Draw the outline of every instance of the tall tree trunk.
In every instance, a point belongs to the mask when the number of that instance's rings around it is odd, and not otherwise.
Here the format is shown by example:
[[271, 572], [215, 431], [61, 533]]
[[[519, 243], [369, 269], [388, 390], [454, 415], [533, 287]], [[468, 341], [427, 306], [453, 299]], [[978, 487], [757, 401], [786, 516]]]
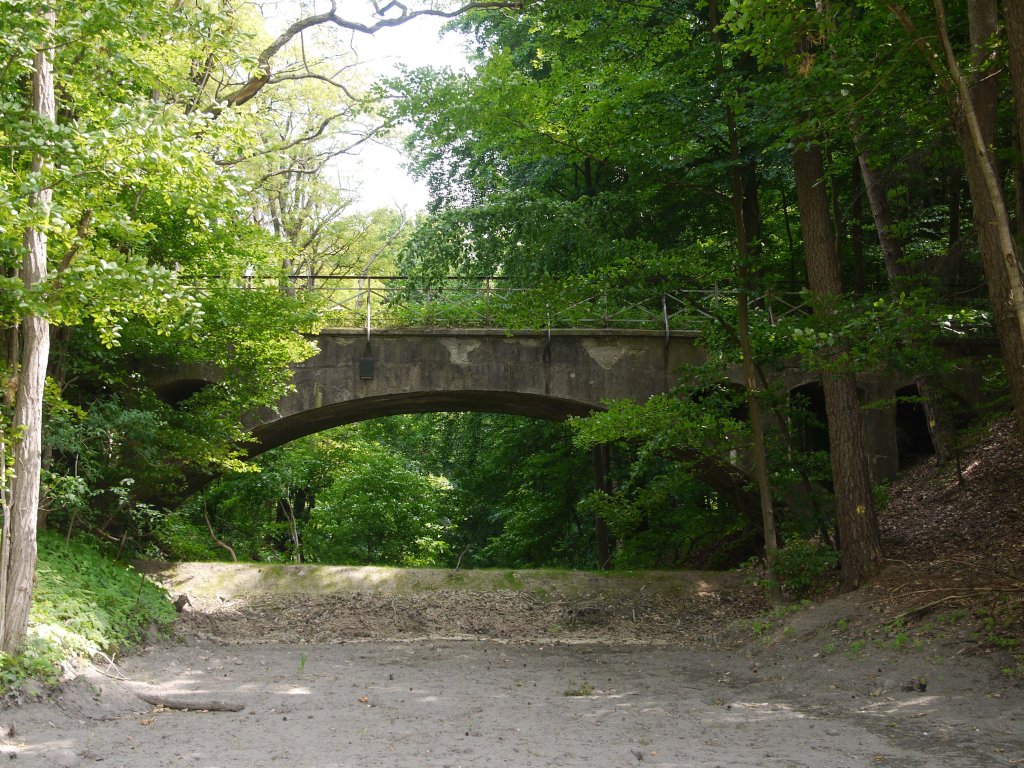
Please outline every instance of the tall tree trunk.
[[[1016, 134], [1018, 138], [1018, 160], [1024, 163], [1024, 4], [1018, 0], [1002, 0], [1002, 7], [1009, 52], [1010, 73], [1015, 112]], [[1022, 190], [1017, 188], [1017, 196], [1022, 198]]]
[[961, 281], [963, 277], [965, 248], [962, 232], [962, 187], [963, 181], [961, 169], [958, 165], [949, 175], [948, 236], [948, 247], [947, 252], [953, 265], [953, 283], [951, 287], [951, 295], [956, 295], [961, 289]]
[[1015, 223], [1019, 249], [1024, 245], [1024, 4], [1017, 0], [1002, 0], [1003, 14], [1009, 53], [1009, 68], [1015, 111]]
[[[754, 461], [761, 508], [766, 560], [772, 600], [779, 603], [782, 597], [779, 583], [773, 578], [777, 541], [774, 509], [769, 474], [759, 384], [755, 371], [749, 324], [749, 306], [752, 265], [751, 251], [760, 253], [760, 214], [757, 199], [756, 167], [748, 167], [746, 181], [740, 163], [740, 148], [735, 116], [731, 106], [726, 102], [725, 107], [729, 135], [730, 155], [731, 204], [737, 241], [739, 288], [737, 297], [738, 309], [737, 331], [739, 336], [753, 444]], [[717, 0], [710, 0], [709, 9], [713, 28], [717, 28], [719, 20]], [[718, 62], [719, 75], [724, 74], [724, 65], [719, 57]], [[756, 242], [752, 249], [752, 240]]]
[[[842, 556], [842, 585], [848, 589], [855, 588], [877, 573], [881, 565], [882, 554], [864, 441], [859, 399], [854, 374], [825, 371], [822, 376], [829, 432], [830, 454], [835, 492], [837, 522]], [[792, 153], [809, 286], [820, 302], [842, 293], [840, 270], [824, 181], [824, 166], [820, 146], [803, 144]]]
[[865, 190], [858, 162], [855, 158], [852, 164], [851, 173], [852, 200], [851, 213], [851, 226], [850, 239], [854, 266], [853, 283], [853, 292], [858, 295], [863, 295], [865, 289], [864, 234], [864, 217], [863, 204]]
[[[885, 183], [880, 173], [872, 165], [866, 153], [860, 152], [859, 163], [887, 273], [890, 285], [895, 289], [900, 278], [907, 274], [903, 261], [905, 255], [902, 241], [893, 234], [893, 220]], [[943, 408], [936, 388], [928, 376], [917, 374], [915, 380], [932, 442], [938, 461], [944, 463], [952, 457], [952, 425], [947, 409]]]
[[[933, 0], [941, 55], [937, 55], [925, 37], [920, 35], [905, 9], [893, 2], [888, 5], [922, 53], [925, 60], [934, 71], [949, 100], [954, 128], [963, 154], [980, 254], [1005, 369], [1010, 388], [1019, 438], [1024, 445], [1024, 278], [1000, 178], [991, 149], [994, 139], [996, 100], [998, 96], [998, 79], [985, 65], [993, 50], [990, 44], [998, 29], [997, 0], [968, 0], [968, 18], [970, 27], [972, 72], [969, 80], [962, 71], [950, 41], [944, 0]], [[1018, 0], [1008, 0], [1011, 6]]]
[[[23, 348], [20, 361], [17, 392], [12, 425], [18, 441], [13, 445], [14, 475], [4, 528], [8, 540], [4, 540], [1, 585], [4, 611], [0, 621], [0, 650], [11, 654], [19, 649], [25, 637], [32, 594], [37, 553], [36, 544], [37, 509], [39, 500], [43, 392], [49, 352], [49, 324], [44, 318], [29, 314], [22, 319]], [[32, 81], [33, 109], [43, 120], [55, 121], [55, 101], [52, 69], [47, 49], [41, 49], [35, 54]], [[26, 287], [36, 286], [47, 276], [47, 242], [45, 232], [31, 225], [25, 232], [22, 277]], [[49, 215], [53, 191], [47, 188], [34, 193], [29, 200], [39, 222], [44, 222]], [[37, 154], [33, 159], [33, 172], [39, 174], [45, 169], [45, 158]], [[55, 11], [44, 14], [51, 32], [56, 22]]]
[[[594, 485], [596, 490], [609, 494], [612, 492], [611, 484], [609, 479], [610, 463], [610, 445], [603, 443], [593, 445], [592, 453], [594, 473]], [[595, 517], [595, 540], [598, 569], [607, 570], [611, 565], [611, 551], [609, 531], [607, 521], [599, 513]]]
[[902, 261], [904, 255], [902, 242], [893, 234], [893, 219], [885, 186], [880, 173], [872, 167], [866, 154], [861, 152], [858, 157], [862, 177], [888, 278], [891, 282], [906, 274]]
[[937, 27], [949, 76], [952, 82], [953, 122], [964, 158], [981, 258], [1003, 359], [1010, 388], [1020, 440], [1024, 444], [1024, 281], [999, 174], [991, 149], [995, 138], [995, 123], [999, 83], [994, 74], [984, 69], [992, 38], [998, 31], [996, 0], [969, 0], [968, 7], [972, 53], [973, 72], [969, 81], [960, 68], [950, 42], [942, 0], [933, 0], [936, 11]]

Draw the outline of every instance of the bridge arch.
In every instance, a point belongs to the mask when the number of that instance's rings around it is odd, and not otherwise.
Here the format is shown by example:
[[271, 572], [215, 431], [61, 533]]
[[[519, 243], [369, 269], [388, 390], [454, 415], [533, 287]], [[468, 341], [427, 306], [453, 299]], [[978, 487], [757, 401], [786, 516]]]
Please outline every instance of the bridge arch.
[[376, 418], [405, 414], [445, 412], [473, 412], [498, 413], [557, 421], [563, 421], [572, 416], [585, 416], [595, 410], [604, 410], [603, 406], [555, 397], [516, 392], [479, 390], [404, 392], [343, 401], [295, 413], [252, 426], [251, 432], [258, 442], [249, 451], [253, 456], [301, 437], [338, 426]]
[[[243, 423], [259, 441], [249, 451], [253, 455], [302, 436], [340, 425], [388, 415], [448, 411], [493, 412], [557, 420], [601, 410], [607, 400], [627, 399], [639, 402], [674, 388], [681, 368], [704, 363], [706, 354], [697, 345], [699, 332], [671, 330], [573, 329], [538, 331], [507, 331], [500, 329], [396, 328], [368, 332], [364, 329], [327, 329], [313, 337], [320, 351], [310, 359], [293, 366], [293, 390], [274, 407], [249, 415]], [[757, 494], [751, 491], [749, 474], [725, 460], [695, 455], [679, 455], [705, 483], [753, 517], [760, 515]], [[876, 482], [894, 475], [899, 467], [895, 406], [865, 408], [866, 453]], [[162, 370], [150, 376], [152, 386], [173, 403], [225, 374], [211, 367], [194, 365]], [[894, 391], [902, 383], [889, 376], [868, 374], [857, 377], [864, 403], [894, 402]], [[818, 375], [791, 365], [771, 372], [771, 381], [787, 391], [818, 381]], [[972, 372], [968, 369], [951, 384], [964, 391], [972, 390]], [[741, 370], [732, 365], [722, 372], [734, 383], [742, 382]]]
[[559, 420], [603, 409], [605, 400], [622, 399], [645, 400], [652, 395], [670, 390], [683, 366], [704, 360], [692, 333], [608, 330], [509, 333], [501, 330], [399, 329], [376, 332], [369, 340], [363, 330], [327, 330], [315, 337], [320, 353], [293, 367], [293, 391], [275, 407], [250, 416], [245, 423], [265, 449], [328, 427], [381, 416], [436, 411], [487, 411]]

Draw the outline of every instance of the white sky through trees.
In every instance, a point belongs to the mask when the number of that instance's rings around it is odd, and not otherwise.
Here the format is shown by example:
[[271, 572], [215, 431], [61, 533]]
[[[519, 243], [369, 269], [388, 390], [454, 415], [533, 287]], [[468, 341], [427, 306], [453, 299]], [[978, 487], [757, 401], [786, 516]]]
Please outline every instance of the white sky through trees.
[[[440, 35], [446, 19], [423, 16], [396, 27], [382, 29], [374, 35], [354, 33], [346, 37], [361, 63], [362, 79], [367, 83], [396, 74], [401, 65], [413, 68], [427, 66], [466, 69], [468, 65], [464, 49], [465, 39], [456, 32]], [[425, 209], [428, 198], [426, 185], [411, 178], [402, 167], [406, 159], [401, 149], [400, 136], [365, 144], [352, 153], [340, 156], [330, 172], [345, 189], [357, 188], [353, 210], [360, 211], [399, 207], [411, 214]], [[295, 20], [323, 10], [317, 3], [294, 0], [255, 2], [267, 22], [268, 32], [277, 34]], [[371, 3], [365, 0], [343, 1], [338, 3], [338, 12], [367, 23], [373, 22]]]

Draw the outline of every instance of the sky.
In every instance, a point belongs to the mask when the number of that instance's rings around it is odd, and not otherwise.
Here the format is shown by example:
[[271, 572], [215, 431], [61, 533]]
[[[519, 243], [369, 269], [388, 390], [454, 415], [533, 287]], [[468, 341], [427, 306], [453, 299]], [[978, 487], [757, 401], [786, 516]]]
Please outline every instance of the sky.
[[[446, 20], [433, 17], [419, 17], [403, 25], [378, 31], [375, 35], [354, 34], [351, 38], [352, 45], [364, 67], [366, 81], [396, 74], [400, 65], [412, 67], [431, 66], [464, 69], [468, 67], [461, 36], [457, 33], [440, 34]], [[358, 188], [358, 201], [352, 206], [355, 211], [365, 212], [382, 207], [400, 207], [410, 214], [425, 209], [428, 197], [425, 184], [413, 180], [402, 167], [406, 159], [397, 138], [389, 141], [368, 143], [359, 148], [358, 155], [344, 155], [334, 170], [342, 185], [347, 188], [350, 183]], [[258, 4], [268, 24], [268, 31], [275, 32], [294, 20], [313, 12], [322, 12], [321, 3], [286, 0], [269, 0]], [[342, 0], [339, 4], [338, 14], [366, 23], [372, 23], [373, 17], [367, 12], [358, 15], [357, 7], [373, 9], [367, 0]]]
[[[375, 72], [381, 75], [394, 74], [399, 63], [412, 67], [429, 66], [448, 66], [457, 69], [467, 66], [459, 34], [455, 33], [439, 36], [444, 20], [424, 16], [396, 28], [382, 30], [373, 36], [363, 36], [354, 42], [361, 59], [368, 61]], [[372, 210], [379, 207], [390, 207], [396, 204], [410, 212], [424, 209], [427, 201], [427, 190], [425, 184], [413, 181], [401, 167], [405, 159], [403, 153], [395, 147], [377, 143], [369, 146], [361, 153], [355, 174], [360, 186], [360, 201], [357, 206], [360, 210]]]

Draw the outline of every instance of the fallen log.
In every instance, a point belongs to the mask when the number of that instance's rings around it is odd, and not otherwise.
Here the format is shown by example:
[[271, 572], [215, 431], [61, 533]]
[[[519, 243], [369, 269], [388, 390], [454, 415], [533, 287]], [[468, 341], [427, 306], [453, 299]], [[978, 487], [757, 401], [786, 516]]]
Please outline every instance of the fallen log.
[[161, 706], [168, 709], [198, 711], [221, 711], [236, 712], [241, 711], [246, 707], [243, 703], [223, 701], [216, 699], [205, 699], [200, 697], [176, 695], [166, 695], [149, 692], [138, 692], [137, 696], [143, 701], [154, 706]]

